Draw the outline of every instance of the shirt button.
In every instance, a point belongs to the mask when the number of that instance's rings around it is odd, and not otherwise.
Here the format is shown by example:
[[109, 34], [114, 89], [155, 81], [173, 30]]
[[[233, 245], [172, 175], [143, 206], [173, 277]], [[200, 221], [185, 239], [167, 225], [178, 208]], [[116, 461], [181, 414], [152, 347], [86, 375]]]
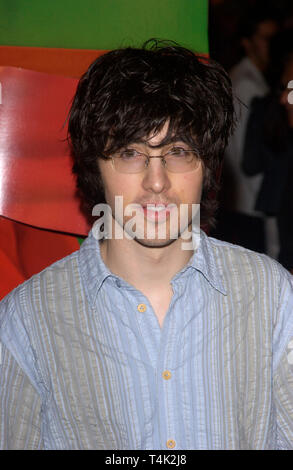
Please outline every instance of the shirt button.
[[174, 440], [170, 439], [171, 440], [168, 440], [166, 444], [167, 446], [167, 448], [172, 449], [176, 446], [176, 442]]
[[146, 311], [146, 305], [142, 303], [137, 306], [137, 310], [142, 313]]
[[172, 374], [171, 373], [170, 371], [166, 370], [162, 373], [162, 375], [165, 380], [169, 380], [170, 379]]

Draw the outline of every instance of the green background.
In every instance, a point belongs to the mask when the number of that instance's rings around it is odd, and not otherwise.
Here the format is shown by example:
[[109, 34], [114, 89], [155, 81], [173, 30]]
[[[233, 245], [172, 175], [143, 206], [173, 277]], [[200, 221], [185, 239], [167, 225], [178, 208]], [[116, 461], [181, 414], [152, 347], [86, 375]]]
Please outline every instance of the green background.
[[0, 45], [50, 47], [93, 49], [111, 49], [122, 46], [133, 45], [141, 45], [143, 41], [152, 37], [174, 40], [180, 44], [202, 53], [208, 53], [208, 37], [207, 32], [208, 10], [208, 0], [202, 0], [58, 0], [0, 0]]

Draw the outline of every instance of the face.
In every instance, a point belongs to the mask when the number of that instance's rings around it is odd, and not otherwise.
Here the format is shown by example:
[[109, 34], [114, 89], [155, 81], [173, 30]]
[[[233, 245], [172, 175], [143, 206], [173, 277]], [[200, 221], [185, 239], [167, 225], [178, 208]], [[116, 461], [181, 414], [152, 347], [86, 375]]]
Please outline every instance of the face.
[[292, 129], [293, 127], [293, 86], [288, 87], [289, 82], [293, 80], [293, 59], [291, 59], [286, 65], [282, 78], [282, 85], [283, 91], [281, 94], [280, 98], [280, 102], [285, 108], [287, 112], [288, 119], [289, 125]]
[[[98, 160], [107, 204], [111, 207], [114, 220], [128, 232], [127, 227], [134, 215], [139, 229], [140, 237], [134, 240], [147, 247], [159, 247], [166, 246], [178, 239], [178, 233], [183, 233], [180, 229], [180, 220], [187, 221], [185, 229], [189, 227], [192, 221], [192, 204], [200, 204], [203, 178], [203, 169], [201, 161], [194, 170], [184, 173], [170, 173], [162, 164], [162, 160], [158, 158], [151, 158], [148, 166], [141, 173], [129, 174], [117, 172], [111, 160]], [[160, 145], [167, 132], [167, 123], [159, 133], [150, 135], [146, 141], [140, 143], [130, 144], [127, 148], [136, 150], [150, 156], [156, 156], [163, 155], [176, 146], [188, 150], [189, 146], [181, 141], [173, 142], [167, 145], [155, 148], [154, 147]], [[123, 196], [123, 215], [118, 214], [115, 208], [115, 196]], [[129, 207], [135, 208], [134, 212], [126, 212]], [[184, 208], [179, 206], [185, 204]]]
[[256, 31], [252, 37], [248, 39], [244, 39], [243, 43], [247, 54], [260, 70], [264, 71], [267, 67], [269, 62], [269, 49], [270, 41], [273, 36], [277, 31], [277, 26], [275, 22], [267, 20], [259, 24]]

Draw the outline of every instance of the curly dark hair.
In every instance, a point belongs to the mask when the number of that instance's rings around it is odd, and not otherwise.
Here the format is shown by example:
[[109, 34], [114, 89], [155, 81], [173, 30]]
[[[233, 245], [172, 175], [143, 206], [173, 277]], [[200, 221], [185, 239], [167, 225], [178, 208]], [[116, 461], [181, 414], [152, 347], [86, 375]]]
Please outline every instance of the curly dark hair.
[[98, 158], [107, 159], [113, 153], [131, 143], [142, 139], [154, 132], [159, 132], [167, 121], [169, 122], [168, 132], [164, 140], [167, 144], [174, 135], [189, 144], [198, 151], [204, 167], [204, 180], [201, 207], [201, 220], [204, 225], [211, 225], [216, 207], [216, 194], [218, 190], [218, 173], [224, 150], [233, 127], [234, 119], [233, 99], [230, 78], [221, 66], [205, 57], [201, 57], [171, 41], [160, 41], [152, 39], [144, 44], [141, 49], [129, 47], [108, 52], [95, 60], [84, 75], [80, 79], [70, 112], [68, 127], [74, 162], [73, 171], [77, 176], [77, 185], [90, 211], [96, 203], [104, 202], [103, 187], [98, 166]]

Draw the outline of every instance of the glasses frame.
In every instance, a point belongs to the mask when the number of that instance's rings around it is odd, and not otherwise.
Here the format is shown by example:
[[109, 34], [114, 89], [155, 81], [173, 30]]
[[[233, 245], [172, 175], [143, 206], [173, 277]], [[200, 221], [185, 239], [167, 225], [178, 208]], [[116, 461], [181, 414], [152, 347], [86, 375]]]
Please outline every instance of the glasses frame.
[[[162, 162], [163, 167], [168, 171], [175, 174], [178, 173], [185, 173], [185, 171], [183, 172], [173, 171], [168, 169], [167, 164], [166, 157], [175, 153], [171, 151], [170, 151], [163, 155], [148, 155], [142, 152], [137, 152], [138, 154], [143, 156], [145, 159], [145, 165], [143, 169], [139, 171], [133, 172], [120, 172], [115, 166], [115, 160], [119, 160], [120, 156], [119, 155], [115, 155], [111, 156], [112, 164], [113, 168], [119, 173], [126, 174], [137, 174], [141, 173], [146, 169], [148, 168], [151, 159], [156, 158], [160, 158]], [[196, 150], [192, 149], [188, 150], [182, 149], [180, 150], [184, 153], [192, 153], [194, 157], [193, 158], [193, 162], [196, 158], [198, 165], [200, 162], [200, 158], [198, 157], [198, 153]], [[199, 166], [194, 166], [196, 167], [186, 171], [187, 172], [195, 170]]]

